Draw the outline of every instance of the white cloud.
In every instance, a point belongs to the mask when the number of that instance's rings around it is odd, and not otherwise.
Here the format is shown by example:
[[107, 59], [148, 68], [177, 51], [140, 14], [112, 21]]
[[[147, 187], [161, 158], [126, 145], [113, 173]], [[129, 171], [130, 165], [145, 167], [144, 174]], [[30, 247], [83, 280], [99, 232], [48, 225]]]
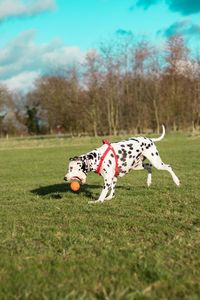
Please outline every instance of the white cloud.
[[23, 72], [6, 80], [5, 80], [2, 82], [9, 90], [14, 91], [20, 90], [26, 92], [30, 90], [34, 87], [34, 82], [40, 75], [40, 73], [35, 71], [31, 71], [29, 72]]
[[69, 63], [77, 62], [78, 61], [80, 62], [84, 60], [85, 54], [84, 52], [81, 52], [80, 48], [76, 47], [69, 47], [63, 46], [58, 49], [55, 49], [51, 51], [47, 51], [46, 54], [45, 52], [42, 58], [44, 65], [48, 64], [50, 67], [50, 65], [55, 67], [64, 66]]
[[43, 1], [37, 0], [25, 0], [27, 1], [19, 0], [1, 0], [0, 3], [0, 19], [1, 21], [11, 17], [28, 16], [38, 14], [38, 13], [54, 9], [56, 5], [54, 0], [41, 0]]
[[[22, 33], [2, 48], [0, 48], [0, 83], [5, 84], [12, 89], [26, 89], [33, 86], [32, 83], [37, 76], [45, 74], [54, 70], [58, 71], [66, 69], [67, 65], [72, 64], [76, 62], [83, 62], [85, 55], [85, 53], [79, 49], [81, 48], [69, 46], [64, 45], [61, 41], [55, 40], [47, 44], [36, 44], [34, 40], [36, 33], [32, 30], [30, 31], [26, 31]], [[25, 80], [27, 75], [27, 81]]]

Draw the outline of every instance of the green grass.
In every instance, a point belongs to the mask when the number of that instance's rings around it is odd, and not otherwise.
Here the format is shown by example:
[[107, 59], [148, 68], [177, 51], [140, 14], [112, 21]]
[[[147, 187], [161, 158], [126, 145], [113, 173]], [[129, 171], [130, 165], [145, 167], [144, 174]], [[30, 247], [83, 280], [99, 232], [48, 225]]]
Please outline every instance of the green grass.
[[70, 192], [66, 184], [62, 181], [69, 157], [87, 152], [102, 143], [100, 138], [62, 139], [22, 139], [0, 140], [0, 253], [0, 299], [139, 299], [199, 299], [200, 291], [200, 198], [199, 194], [200, 182], [200, 137], [192, 137], [185, 135], [169, 135], [157, 145], [164, 162], [170, 164], [181, 181], [181, 187], [177, 188], [167, 172], [154, 170], [152, 187], [146, 188], [146, 171], [133, 171], [118, 181], [116, 198], [103, 204], [89, 205], [88, 200], [97, 197], [101, 190], [102, 178], [94, 174], [89, 174], [87, 183], [78, 194]]

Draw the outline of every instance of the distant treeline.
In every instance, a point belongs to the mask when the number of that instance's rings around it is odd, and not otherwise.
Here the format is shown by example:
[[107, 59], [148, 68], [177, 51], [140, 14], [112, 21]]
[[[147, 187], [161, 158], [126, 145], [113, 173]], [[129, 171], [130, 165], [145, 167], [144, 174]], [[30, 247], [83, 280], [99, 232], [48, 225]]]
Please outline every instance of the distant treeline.
[[172, 36], [166, 43], [165, 47], [158, 50], [146, 41], [135, 42], [132, 37], [121, 38], [101, 45], [98, 50], [94, 50], [87, 52], [85, 63], [63, 67], [63, 70], [58, 70], [38, 79], [33, 90], [25, 95], [19, 94], [10, 94], [4, 86], [0, 87], [0, 136], [7, 134], [34, 134], [57, 133], [66, 133], [74, 135], [86, 134], [93, 135], [109, 135], [123, 133], [139, 133], [150, 130], [158, 133], [162, 123], [170, 130], [199, 130], [200, 126], [200, 56], [193, 56], [181, 36]]

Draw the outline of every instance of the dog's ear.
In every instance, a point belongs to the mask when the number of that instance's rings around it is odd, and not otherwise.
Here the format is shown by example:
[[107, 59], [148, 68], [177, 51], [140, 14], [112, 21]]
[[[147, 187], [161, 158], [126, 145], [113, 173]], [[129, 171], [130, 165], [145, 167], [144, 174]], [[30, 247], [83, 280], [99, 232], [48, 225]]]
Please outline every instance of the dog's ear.
[[87, 159], [89, 160], [94, 158], [92, 154], [88, 154], [90, 155], [87, 155]]

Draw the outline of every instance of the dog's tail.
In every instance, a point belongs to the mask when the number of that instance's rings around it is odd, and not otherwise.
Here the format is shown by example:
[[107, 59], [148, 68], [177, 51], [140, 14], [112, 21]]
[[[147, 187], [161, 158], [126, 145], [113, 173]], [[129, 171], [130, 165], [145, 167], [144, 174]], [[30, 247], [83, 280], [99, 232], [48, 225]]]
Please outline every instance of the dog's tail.
[[161, 136], [157, 138], [152, 138], [152, 141], [155, 142], [161, 141], [164, 137], [165, 135], [165, 127], [166, 126], [162, 125], [162, 131], [163, 131]]

